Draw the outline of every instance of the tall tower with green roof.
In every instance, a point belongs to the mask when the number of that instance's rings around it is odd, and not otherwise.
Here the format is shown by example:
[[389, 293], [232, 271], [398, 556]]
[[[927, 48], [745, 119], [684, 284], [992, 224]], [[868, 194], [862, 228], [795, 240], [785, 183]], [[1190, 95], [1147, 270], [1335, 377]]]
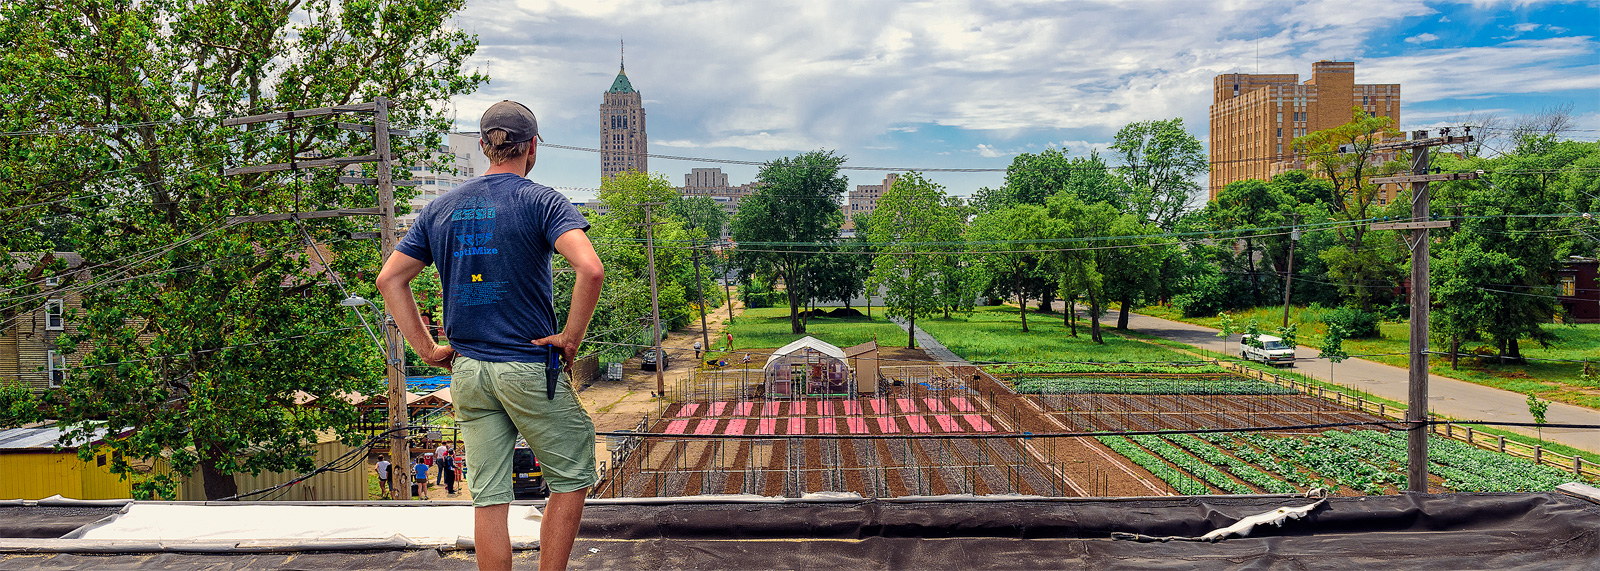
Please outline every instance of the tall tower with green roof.
[[641, 94], [634, 89], [625, 72], [625, 53], [617, 75], [609, 89], [603, 93], [603, 101], [600, 108], [601, 120], [601, 137], [602, 180], [630, 170], [648, 174], [647, 157], [648, 151], [645, 118]]

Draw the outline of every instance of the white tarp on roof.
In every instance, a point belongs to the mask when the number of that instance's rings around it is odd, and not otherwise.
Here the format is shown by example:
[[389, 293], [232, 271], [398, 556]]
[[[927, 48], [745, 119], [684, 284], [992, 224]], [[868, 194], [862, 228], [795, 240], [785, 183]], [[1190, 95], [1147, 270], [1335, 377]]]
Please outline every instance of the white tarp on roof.
[[802, 348], [810, 348], [842, 361], [846, 361], [847, 357], [840, 348], [810, 336], [805, 336], [774, 351], [769, 357], [764, 366], [770, 366], [773, 362]]
[[[81, 539], [178, 541], [183, 540], [212, 540], [216, 541], [302, 539], [385, 539], [398, 534], [421, 544], [456, 544], [459, 538], [471, 538], [474, 532], [474, 508], [467, 505], [414, 506], [199, 505], [185, 505], [134, 502], [115, 519], [84, 531]], [[509, 528], [513, 543], [532, 543], [538, 540], [540, 521], [524, 517], [530, 510], [515, 506], [510, 510]]]

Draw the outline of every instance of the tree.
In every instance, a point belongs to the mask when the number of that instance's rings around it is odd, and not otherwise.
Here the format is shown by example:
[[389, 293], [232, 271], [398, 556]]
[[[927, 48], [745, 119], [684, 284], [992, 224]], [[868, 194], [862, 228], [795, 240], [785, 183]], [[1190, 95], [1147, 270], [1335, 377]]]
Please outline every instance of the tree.
[[1308, 157], [1316, 175], [1331, 182], [1334, 199], [1327, 203], [1327, 208], [1334, 221], [1351, 222], [1346, 225], [1335, 226], [1332, 231], [1339, 239], [1338, 244], [1323, 251], [1321, 258], [1326, 265], [1330, 281], [1342, 284], [1340, 289], [1364, 310], [1371, 310], [1375, 300], [1384, 295], [1384, 290], [1370, 286], [1381, 283], [1394, 283], [1400, 276], [1393, 250], [1385, 251], [1379, 247], [1392, 242], [1376, 240], [1363, 222], [1376, 214], [1380, 188], [1369, 181], [1372, 176], [1395, 173], [1403, 166], [1397, 162], [1385, 163], [1375, 146], [1387, 138], [1400, 137], [1391, 117], [1371, 115], [1357, 107], [1352, 110], [1352, 120], [1344, 125], [1311, 133], [1296, 139], [1293, 144], [1297, 154]]
[[944, 264], [952, 242], [959, 241], [961, 225], [955, 214], [944, 207], [947, 197], [942, 186], [927, 180], [920, 173], [911, 172], [899, 178], [879, 200], [870, 220], [871, 240], [878, 248], [868, 285], [872, 289], [883, 288], [886, 308], [889, 316], [908, 319], [908, 347], [915, 347], [915, 322], [918, 317], [929, 317], [941, 311], [937, 300], [939, 271]]
[[975, 219], [969, 229], [969, 241], [978, 261], [978, 267], [989, 281], [1014, 296], [1017, 301], [1023, 332], [1028, 332], [1025, 282], [1039, 273], [1043, 255], [1041, 241], [1057, 235], [1056, 222], [1044, 206], [1029, 204], [1020, 204], [982, 214]]
[[1244, 274], [1252, 285], [1250, 298], [1247, 303], [1259, 306], [1266, 298], [1265, 286], [1261, 281], [1256, 265], [1257, 259], [1266, 258], [1266, 245], [1287, 240], [1285, 236], [1257, 237], [1255, 229], [1281, 226], [1289, 222], [1284, 214], [1292, 205], [1289, 197], [1274, 186], [1259, 180], [1243, 180], [1230, 183], [1223, 188], [1205, 210], [1213, 228], [1223, 231], [1221, 241], [1242, 243], [1242, 248], [1228, 250], [1225, 255], [1232, 270]]
[[1131, 189], [1130, 205], [1133, 212], [1164, 231], [1171, 231], [1183, 213], [1188, 210], [1199, 188], [1196, 178], [1207, 172], [1208, 162], [1204, 148], [1196, 137], [1186, 131], [1181, 117], [1165, 120], [1140, 121], [1124, 126], [1115, 136], [1111, 148], [1116, 151], [1122, 165], [1117, 169]]
[[1555, 298], [1555, 275], [1575, 238], [1583, 238], [1559, 218], [1538, 215], [1569, 212], [1573, 205], [1565, 200], [1572, 195], [1562, 186], [1576, 174], [1594, 180], [1590, 173], [1577, 174], [1600, 157], [1600, 144], [1571, 142], [1555, 143], [1542, 136], [1526, 137], [1512, 153], [1489, 161], [1477, 160], [1457, 163], [1446, 157], [1442, 162], [1453, 170], [1466, 169], [1494, 171], [1484, 179], [1440, 184], [1434, 198], [1436, 208], [1505, 215], [1472, 217], [1458, 221], [1459, 229], [1443, 231], [1432, 279], [1438, 301], [1434, 315], [1439, 319], [1432, 333], [1452, 340], [1453, 345], [1476, 334], [1486, 335], [1493, 341], [1501, 362], [1521, 363], [1520, 341], [1529, 339], [1544, 345], [1557, 341], [1557, 335], [1543, 326], [1561, 310]]
[[[5, 140], [0, 168], [29, 187], [29, 200], [66, 199], [50, 207], [66, 226], [60, 244], [79, 253], [93, 273], [79, 284], [84, 310], [74, 318], [79, 330], [57, 347], [82, 357], [54, 398], [68, 440], [107, 430], [112, 472], [127, 474], [132, 460], [165, 457], [176, 474], [200, 473], [210, 499], [236, 494], [235, 472], [312, 469], [311, 448], [328, 429], [355, 444], [355, 411], [344, 396], [380, 391], [383, 365], [377, 348], [341, 300], [349, 292], [375, 298], [371, 276], [380, 261], [374, 244], [342, 237], [370, 228], [370, 217], [227, 226], [226, 217], [244, 214], [375, 206], [372, 189], [338, 184], [332, 169], [221, 177], [223, 166], [288, 162], [294, 155], [330, 157], [373, 154], [369, 135], [334, 129], [335, 116], [226, 127], [220, 117], [361, 103], [385, 95], [393, 104], [389, 120], [421, 135], [393, 141], [402, 169], [436, 147], [450, 124], [444, 109], [450, 97], [471, 91], [488, 78], [462, 69], [477, 39], [448, 23], [462, 2], [303, 3], [290, 0], [212, 3], [15, 0], [0, 7], [3, 40], [0, 118], [8, 130], [96, 129]], [[169, 473], [135, 481], [135, 496], [170, 495], [176, 483]], [[411, 190], [398, 192], [402, 206]]]
[[1056, 237], [1072, 240], [1058, 246], [1055, 258], [1051, 264], [1064, 299], [1073, 299], [1080, 294], [1088, 298], [1091, 323], [1091, 340], [1103, 344], [1099, 318], [1104, 314], [1107, 300], [1106, 277], [1116, 264], [1125, 262], [1116, 250], [1135, 246], [1139, 240], [1134, 237], [1145, 233], [1145, 227], [1136, 215], [1119, 213], [1112, 205], [1105, 203], [1086, 204], [1071, 194], [1059, 194], [1050, 199], [1047, 206], [1051, 218], [1055, 220]]
[[741, 201], [739, 210], [732, 222], [732, 239], [741, 245], [737, 253], [739, 265], [746, 274], [752, 272], [784, 282], [789, 305], [792, 334], [805, 333], [805, 326], [799, 317], [800, 292], [805, 286], [806, 276], [804, 270], [819, 248], [816, 244], [827, 244], [837, 240], [843, 219], [840, 197], [847, 190], [848, 180], [838, 170], [847, 157], [821, 150], [767, 162], [758, 173], [755, 192]]

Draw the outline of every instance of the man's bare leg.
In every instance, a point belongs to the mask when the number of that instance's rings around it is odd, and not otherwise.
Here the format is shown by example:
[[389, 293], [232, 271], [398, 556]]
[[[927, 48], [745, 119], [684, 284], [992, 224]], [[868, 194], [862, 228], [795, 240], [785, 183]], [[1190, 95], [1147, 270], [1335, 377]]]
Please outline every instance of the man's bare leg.
[[576, 491], [561, 493], [552, 493], [547, 501], [540, 529], [540, 539], [539, 558], [541, 571], [561, 571], [566, 569], [581, 520], [588, 488], [584, 488]]
[[511, 558], [512, 554], [508, 528], [509, 503], [474, 508], [475, 525], [474, 546], [479, 571], [509, 571], [511, 567]]

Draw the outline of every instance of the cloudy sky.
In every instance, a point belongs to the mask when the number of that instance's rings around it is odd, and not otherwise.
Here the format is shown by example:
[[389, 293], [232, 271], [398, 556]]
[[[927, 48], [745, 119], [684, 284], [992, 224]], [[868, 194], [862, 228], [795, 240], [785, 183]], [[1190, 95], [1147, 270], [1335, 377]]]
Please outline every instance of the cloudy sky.
[[[1600, 1], [1251, 0], [1047, 1], [977, 2], [967, 1], [469, 0], [456, 24], [478, 35], [482, 44], [471, 65], [491, 74], [492, 83], [455, 101], [458, 128], [475, 131], [478, 114], [490, 103], [507, 97], [525, 102], [538, 114], [546, 142], [594, 148], [599, 143], [599, 103], [618, 70], [618, 40], [626, 39], [628, 77], [644, 97], [651, 153], [756, 161], [818, 148], [837, 150], [859, 166], [1004, 168], [1017, 153], [1064, 146], [1076, 155], [1104, 147], [1118, 128], [1132, 121], [1178, 117], [1204, 142], [1212, 77], [1229, 72], [1296, 73], [1308, 79], [1311, 62], [1322, 59], [1356, 61], [1358, 83], [1402, 83], [1402, 128], [1441, 126], [1470, 111], [1510, 117], [1571, 103], [1585, 140], [1600, 136]], [[599, 157], [592, 153], [545, 148], [531, 178], [584, 199], [599, 182]], [[1001, 182], [1002, 173], [938, 174], [932, 177], [960, 196]], [[652, 158], [649, 167], [679, 185], [689, 169], [705, 163]], [[735, 184], [751, 181], [756, 167], [723, 166]], [[849, 172], [851, 185], [878, 183], [881, 173]]]

